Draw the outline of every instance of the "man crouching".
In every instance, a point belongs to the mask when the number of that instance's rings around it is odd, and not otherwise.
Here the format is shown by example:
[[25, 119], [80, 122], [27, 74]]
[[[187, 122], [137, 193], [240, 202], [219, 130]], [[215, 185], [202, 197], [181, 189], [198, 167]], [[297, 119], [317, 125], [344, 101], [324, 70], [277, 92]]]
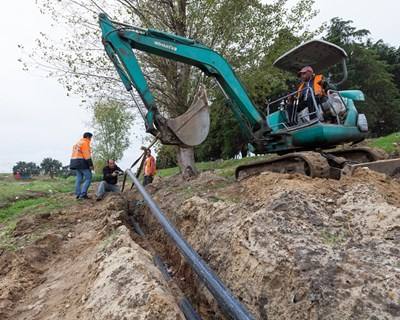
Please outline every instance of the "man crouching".
[[114, 160], [110, 158], [107, 162], [107, 167], [106, 165], [103, 169], [103, 180], [99, 185], [96, 194], [96, 200], [98, 201], [102, 200], [106, 192], [119, 192], [120, 190], [118, 186], [117, 185], [118, 179], [118, 175], [124, 174], [123, 173], [123, 171], [116, 165]]

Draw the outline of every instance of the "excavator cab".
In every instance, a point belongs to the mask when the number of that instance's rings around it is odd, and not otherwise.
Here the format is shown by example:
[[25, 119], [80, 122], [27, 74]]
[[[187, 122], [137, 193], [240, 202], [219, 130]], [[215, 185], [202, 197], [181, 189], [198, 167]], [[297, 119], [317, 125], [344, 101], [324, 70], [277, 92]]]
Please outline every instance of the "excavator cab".
[[[297, 74], [299, 70], [306, 66], [311, 66], [316, 74], [321, 74], [337, 64], [342, 64], [342, 80], [332, 84], [331, 75], [326, 78], [330, 89], [322, 96], [316, 96], [311, 85], [290, 93], [276, 100], [269, 102], [266, 109], [267, 117], [266, 121], [272, 130], [272, 134], [281, 135], [286, 134], [290, 135], [290, 143], [286, 142], [281, 151], [286, 152], [332, 147], [343, 143], [360, 141], [364, 139], [368, 130], [367, 122], [364, 114], [359, 114], [353, 102], [365, 100], [362, 91], [356, 90], [337, 91], [337, 87], [347, 79], [346, 52], [341, 48], [324, 40], [311, 40], [290, 50], [275, 61], [274, 66], [282, 70]], [[300, 105], [299, 96], [307, 96], [307, 105]], [[276, 151], [281, 152], [279, 146]]]
[[[313, 177], [338, 178], [352, 173], [355, 168], [366, 167], [393, 176], [400, 168], [400, 159], [392, 159], [386, 160], [386, 155], [377, 150], [366, 147], [353, 146], [358, 142], [362, 141], [367, 135], [368, 127], [365, 115], [358, 113], [354, 101], [364, 101], [364, 94], [359, 90], [336, 90], [347, 79], [346, 52], [341, 48], [324, 40], [311, 40], [287, 52], [274, 62], [274, 66], [289, 72], [296, 73], [306, 66], [311, 66], [315, 74], [321, 74], [337, 64], [342, 64], [342, 79], [336, 83], [332, 82], [330, 74], [327, 78], [329, 90], [322, 96], [316, 96], [311, 85], [303, 87], [267, 104], [266, 121], [272, 131], [270, 135], [271, 141], [267, 146], [268, 153], [276, 152], [281, 156], [241, 166], [236, 169], [236, 177], [240, 179], [266, 170], [271, 171], [293, 173], [302, 173]], [[300, 106], [297, 100], [302, 94], [309, 97], [307, 106]], [[335, 148], [346, 143], [351, 143], [352, 147]]]
[[[311, 40], [289, 51], [275, 61], [274, 65], [282, 70], [296, 73], [302, 68], [309, 65], [314, 70], [315, 74], [319, 74], [331, 67], [337, 64], [341, 63], [342, 67], [342, 79], [336, 83], [331, 83], [331, 75], [327, 76], [326, 84], [330, 88], [323, 97], [315, 96], [312, 87], [306, 87], [270, 103], [267, 108], [268, 115], [271, 111], [271, 109], [279, 105], [280, 109], [283, 107], [286, 120], [286, 124], [292, 126], [308, 124], [313, 120], [338, 124], [344, 124], [344, 119], [348, 109], [345, 102], [340, 94], [335, 89], [347, 79], [346, 52], [341, 48], [331, 43], [321, 40]], [[307, 106], [302, 106], [299, 100], [300, 95], [302, 97], [309, 97]], [[362, 92], [360, 96], [362, 99]]]

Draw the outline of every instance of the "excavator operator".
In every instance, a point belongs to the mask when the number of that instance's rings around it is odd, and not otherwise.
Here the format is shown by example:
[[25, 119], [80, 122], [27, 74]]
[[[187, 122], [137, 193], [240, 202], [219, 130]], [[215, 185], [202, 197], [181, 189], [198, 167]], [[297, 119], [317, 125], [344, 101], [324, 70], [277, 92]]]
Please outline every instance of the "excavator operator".
[[324, 78], [322, 74], [315, 75], [313, 70], [311, 66], [304, 66], [298, 73], [301, 82], [297, 89], [297, 92], [294, 99], [293, 104], [290, 105], [288, 109], [289, 119], [289, 123], [293, 124], [297, 124], [297, 118], [298, 114], [306, 108], [308, 108], [309, 118], [311, 120], [317, 117], [315, 108], [310, 90], [313, 90], [314, 95], [317, 103], [321, 103], [327, 95], [326, 93], [328, 85]]

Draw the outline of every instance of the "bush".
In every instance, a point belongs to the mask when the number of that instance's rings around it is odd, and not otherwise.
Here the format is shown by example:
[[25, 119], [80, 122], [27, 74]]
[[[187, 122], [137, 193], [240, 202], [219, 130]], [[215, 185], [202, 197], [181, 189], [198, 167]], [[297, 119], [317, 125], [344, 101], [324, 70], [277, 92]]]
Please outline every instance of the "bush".
[[177, 165], [177, 157], [176, 159], [177, 152], [177, 148], [176, 146], [166, 145], [161, 145], [159, 149], [157, 150], [157, 154], [156, 165], [158, 169], [162, 169], [176, 167]]
[[21, 177], [26, 178], [35, 175], [39, 175], [40, 173], [40, 167], [33, 162], [29, 162], [19, 161], [13, 168], [13, 172], [15, 175], [18, 171], [20, 173]]

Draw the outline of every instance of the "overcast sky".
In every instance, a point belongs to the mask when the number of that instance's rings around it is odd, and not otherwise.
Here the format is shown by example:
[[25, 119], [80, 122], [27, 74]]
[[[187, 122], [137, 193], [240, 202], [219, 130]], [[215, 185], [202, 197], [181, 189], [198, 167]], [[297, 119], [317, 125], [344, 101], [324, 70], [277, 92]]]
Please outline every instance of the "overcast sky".
[[[13, 165], [18, 161], [33, 161], [39, 163], [44, 157], [53, 157], [68, 165], [72, 144], [81, 137], [82, 132], [92, 129], [89, 126], [90, 115], [80, 104], [81, 97], [67, 97], [65, 89], [54, 80], [43, 77], [37, 72], [23, 72], [17, 60], [22, 55], [16, 44], [21, 43], [29, 50], [40, 31], [49, 31], [49, 20], [40, 14], [32, 0], [23, 1], [8, 1], [1, 4], [2, 10], [2, 18], [0, 22], [0, 37], [1, 41], [0, 64], [1, 75], [0, 80], [0, 172], [10, 172]], [[333, 17], [339, 16], [345, 19], [353, 20], [356, 27], [370, 30], [373, 38], [377, 40], [381, 38], [392, 45], [400, 47], [400, 20], [398, 16], [400, 6], [400, 2], [395, 0], [368, 1], [356, 0], [338, 0], [332, 1], [316, 0], [316, 6], [320, 11], [318, 17], [311, 23], [311, 27], [316, 27]], [[120, 163], [121, 167], [126, 168], [140, 153], [139, 148], [142, 142], [132, 134], [133, 145], [125, 154], [124, 158]], [[136, 136], [143, 130], [142, 126], [136, 129]]]

